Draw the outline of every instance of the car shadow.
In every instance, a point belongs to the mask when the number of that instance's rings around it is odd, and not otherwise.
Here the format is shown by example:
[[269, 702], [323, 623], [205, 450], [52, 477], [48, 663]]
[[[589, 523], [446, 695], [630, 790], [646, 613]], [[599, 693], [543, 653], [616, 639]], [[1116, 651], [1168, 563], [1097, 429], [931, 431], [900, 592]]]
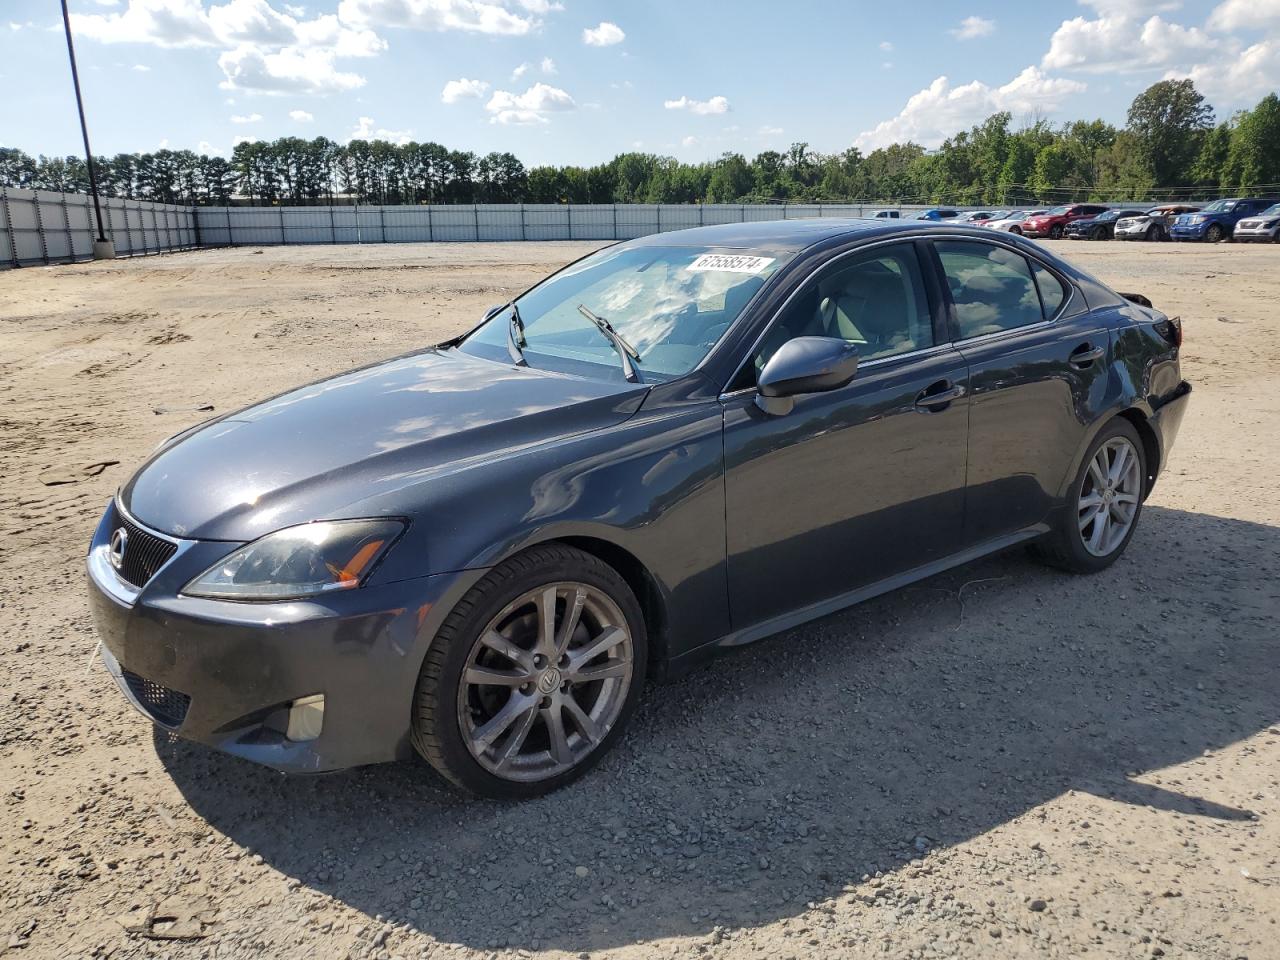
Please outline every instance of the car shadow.
[[326, 777], [286, 778], [234, 758], [157, 736], [159, 756], [193, 809], [215, 827], [300, 883], [368, 914], [468, 946], [591, 950], [727, 927], [751, 927], [796, 914], [868, 874], [900, 868], [929, 849], [959, 843], [1006, 823], [1070, 789], [1199, 817], [1244, 821], [1252, 813], [1137, 779], [1137, 775], [1185, 761], [1251, 736], [1280, 720], [1280, 666], [1272, 645], [1280, 598], [1270, 573], [1280, 559], [1280, 528], [1148, 505], [1127, 556], [1101, 576], [1073, 577], [1028, 561], [1020, 550], [992, 557], [747, 648], [681, 680], [650, 687], [629, 734], [595, 772], [567, 790], [519, 805], [472, 800], [449, 789], [422, 763], [389, 764]]

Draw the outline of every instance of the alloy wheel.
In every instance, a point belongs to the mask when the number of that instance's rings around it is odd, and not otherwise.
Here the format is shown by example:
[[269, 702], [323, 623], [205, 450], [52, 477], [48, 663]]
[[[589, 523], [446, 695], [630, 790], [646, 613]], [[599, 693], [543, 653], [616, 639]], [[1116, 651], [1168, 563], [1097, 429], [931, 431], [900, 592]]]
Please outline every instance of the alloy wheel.
[[463, 671], [457, 703], [460, 729], [470, 754], [490, 773], [507, 780], [538, 781], [558, 775], [576, 766], [604, 740], [623, 710], [634, 674], [634, 647], [627, 621], [616, 603], [600, 589], [577, 581], [545, 584], [522, 594], [494, 617], [476, 639]]
[[1107, 556], [1123, 544], [1133, 525], [1139, 506], [1142, 480], [1137, 450], [1128, 438], [1120, 436], [1108, 440], [1094, 454], [1085, 473], [1077, 500], [1077, 517], [1079, 533], [1087, 551], [1098, 558]]

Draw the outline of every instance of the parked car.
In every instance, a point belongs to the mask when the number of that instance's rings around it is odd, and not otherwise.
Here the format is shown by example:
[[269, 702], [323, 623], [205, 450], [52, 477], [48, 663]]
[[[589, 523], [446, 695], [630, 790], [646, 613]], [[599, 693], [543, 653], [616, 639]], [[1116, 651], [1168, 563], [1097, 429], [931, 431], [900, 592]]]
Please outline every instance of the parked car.
[[983, 225], [988, 222], [995, 219], [999, 219], [1007, 215], [1007, 211], [972, 211], [963, 214], [953, 222], [957, 224], [961, 224], [969, 226], [976, 226]]
[[1024, 541], [1049, 562], [1081, 574], [1102, 571], [1126, 550], [1176, 435], [1191, 390], [1179, 371], [1181, 326], [1135, 294], [1122, 295], [1029, 241], [989, 230], [865, 220], [731, 223], [649, 236], [603, 248], [555, 273], [447, 343], [330, 378], [194, 426], [163, 443], [117, 492], [93, 535], [87, 559], [91, 603], [106, 667], [130, 703], [166, 731], [284, 771], [312, 773], [420, 754], [455, 784], [489, 797], [532, 797], [577, 778], [620, 738], [650, 673], [678, 674], [709, 657]]
[[1182, 204], [1164, 204], [1150, 209], [1140, 214], [1121, 218], [1114, 226], [1114, 239], [1156, 241], [1169, 239], [1169, 227], [1174, 217], [1182, 214], [1195, 212], [1199, 210], [1198, 206]]
[[1060, 239], [1064, 234], [1067, 226], [1078, 219], [1094, 217], [1106, 211], [1108, 207], [1092, 204], [1069, 204], [1053, 208], [1040, 215], [1029, 217], [1023, 222], [1021, 232], [1028, 237], [1047, 237], [1051, 239]]
[[917, 216], [916, 219], [936, 222], [939, 221], [955, 219], [959, 216], [958, 212], [954, 210], [937, 208], [933, 208], [924, 211]]
[[1121, 217], [1141, 215], [1143, 211], [1136, 209], [1109, 209], [1096, 216], [1081, 218], [1070, 223], [1065, 230], [1065, 236], [1073, 240], [1108, 240], [1112, 238], [1115, 225]]
[[1236, 225], [1234, 232], [1234, 239], [1241, 242], [1280, 242], [1280, 203], [1276, 203], [1261, 212], [1254, 217], [1240, 220]]
[[1178, 241], [1203, 241], [1215, 243], [1231, 238], [1237, 223], [1243, 218], [1258, 214], [1278, 201], [1274, 199], [1250, 198], [1231, 198], [1216, 200], [1195, 213], [1183, 214], [1174, 218], [1169, 231], [1172, 239]]
[[987, 221], [982, 225], [1000, 231], [1022, 235], [1023, 222], [1030, 217], [1044, 213], [1044, 210], [1035, 209], [1033, 210], [1021, 210], [1012, 212], [1002, 219]]
[[876, 210], [871, 216], [872, 219], [900, 219], [901, 216], [900, 211], [892, 209]]

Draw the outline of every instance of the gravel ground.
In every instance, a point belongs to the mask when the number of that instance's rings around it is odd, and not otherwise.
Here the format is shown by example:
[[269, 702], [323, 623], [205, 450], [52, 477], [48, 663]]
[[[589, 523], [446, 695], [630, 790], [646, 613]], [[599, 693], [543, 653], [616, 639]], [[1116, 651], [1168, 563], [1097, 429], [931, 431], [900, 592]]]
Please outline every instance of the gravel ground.
[[1099, 577], [1071, 577], [1031, 563], [1019, 551], [991, 558], [750, 647], [678, 682], [650, 687], [628, 738], [580, 785], [520, 806], [479, 802], [452, 792], [421, 762], [292, 779], [162, 736], [129, 709], [97, 662], [82, 581], [82, 553], [103, 505], [134, 463], [183, 425], [300, 382], [440, 339], [590, 244], [527, 244], [242, 249], [0, 273], [0, 551], [6, 575], [0, 622], [0, 953], [17, 957], [826, 957], [1280, 957], [1280, 584], [1280, 433], [1280, 252], [1273, 248], [1061, 243], [1067, 254], [1122, 289], [1143, 291], [1186, 322], [1185, 372], [1197, 387], [1170, 468], [1157, 487], [1126, 557]]

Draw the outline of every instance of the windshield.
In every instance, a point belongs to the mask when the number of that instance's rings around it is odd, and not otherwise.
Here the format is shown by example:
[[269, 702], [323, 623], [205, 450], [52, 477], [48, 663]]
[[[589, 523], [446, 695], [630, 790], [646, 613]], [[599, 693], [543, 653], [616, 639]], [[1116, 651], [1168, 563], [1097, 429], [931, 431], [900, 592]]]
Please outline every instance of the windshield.
[[[618, 352], [587, 315], [595, 315], [606, 321], [635, 353], [634, 362], [643, 381], [666, 379], [689, 372], [702, 360], [765, 282], [787, 260], [750, 251], [680, 246], [610, 247], [566, 268], [516, 300], [522, 324], [521, 352], [530, 366], [572, 371], [581, 364], [599, 364], [622, 376]], [[501, 310], [465, 339], [463, 351], [506, 362], [512, 311]]]
[[1108, 221], [1119, 218], [1125, 212], [1117, 210], [1107, 210], [1093, 218], [1097, 221]]
[[1050, 209], [1044, 213], [1045, 216], [1058, 216], [1067, 214], [1071, 207], [1069, 206], [1059, 206]]
[[1201, 212], [1211, 213], [1212, 212], [1224, 212], [1229, 211], [1234, 204], [1234, 201], [1222, 199], [1211, 203], [1203, 208]]
[[1262, 211], [1258, 216], [1267, 217], [1280, 216], [1280, 203], [1276, 203]]

